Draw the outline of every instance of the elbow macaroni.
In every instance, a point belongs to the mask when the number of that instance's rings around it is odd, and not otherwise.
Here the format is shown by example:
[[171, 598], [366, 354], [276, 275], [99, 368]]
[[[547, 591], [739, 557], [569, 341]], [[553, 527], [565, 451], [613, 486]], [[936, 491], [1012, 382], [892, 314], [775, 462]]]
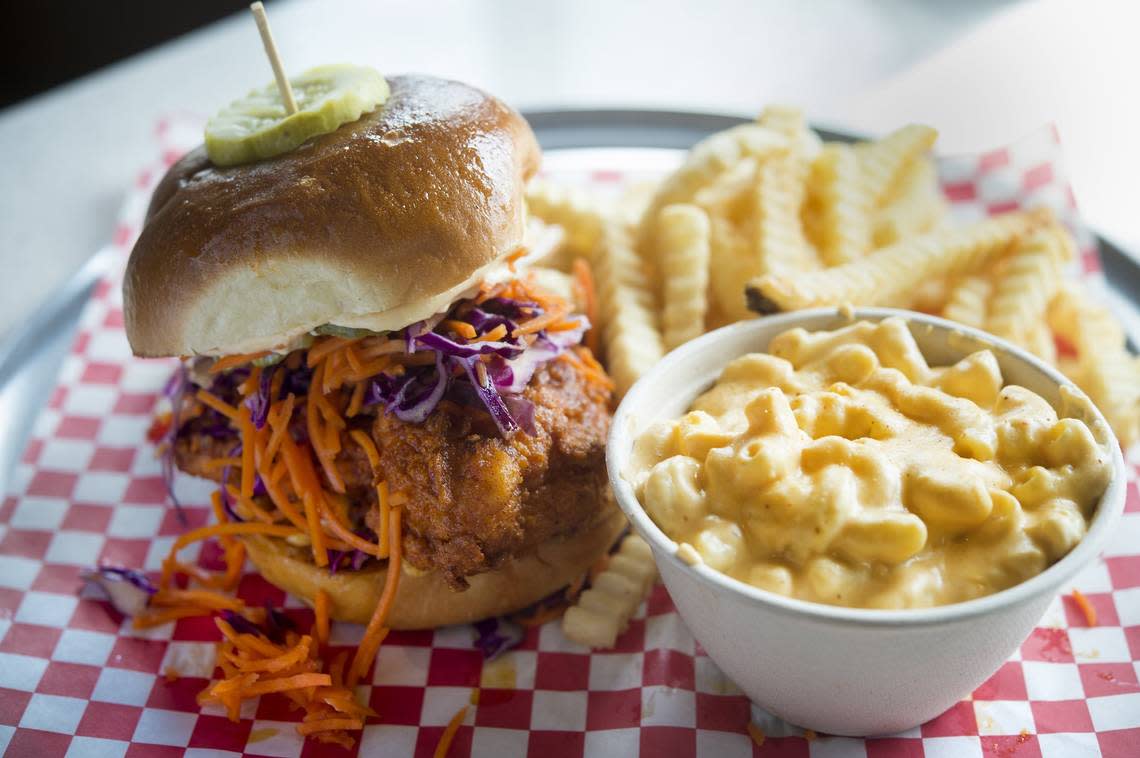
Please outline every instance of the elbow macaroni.
[[1081, 420], [1060, 417], [1044, 399], [1021, 387], [1006, 386], [991, 352], [982, 350], [948, 367], [929, 367], [902, 319], [888, 319], [876, 324], [862, 322], [831, 332], [786, 331], [771, 342], [768, 354], [748, 354], [728, 364], [717, 383], [682, 418], [653, 425], [636, 442], [629, 475], [645, 510], [670, 537], [694, 550], [709, 566], [760, 588], [801, 599], [852, 607], [907, 608], [949, 604], [993, 593], [1032, 577], [1065, 555], [1086, 533], [1088, 521], [1112, 474], [1107, 447]]

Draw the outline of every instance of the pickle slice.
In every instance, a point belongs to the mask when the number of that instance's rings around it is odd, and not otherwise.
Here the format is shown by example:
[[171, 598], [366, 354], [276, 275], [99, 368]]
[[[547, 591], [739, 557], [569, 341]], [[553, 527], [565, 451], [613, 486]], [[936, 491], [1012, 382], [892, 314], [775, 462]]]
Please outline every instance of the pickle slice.
[[343, 64], [315, 67], [290, 80], [298, 110], [289, 116], [275, 83], [254, 91], [224, 108], [210, 119], [205, 128], [205, 145], [210, 160], [218, 166], [230, 166], [265, 159], [291, 151], [312, 137], [332, 132], [342, 125], [354, 121], [383, 104], [389, 96], [389, 84], [378, 71], [369, 67]]

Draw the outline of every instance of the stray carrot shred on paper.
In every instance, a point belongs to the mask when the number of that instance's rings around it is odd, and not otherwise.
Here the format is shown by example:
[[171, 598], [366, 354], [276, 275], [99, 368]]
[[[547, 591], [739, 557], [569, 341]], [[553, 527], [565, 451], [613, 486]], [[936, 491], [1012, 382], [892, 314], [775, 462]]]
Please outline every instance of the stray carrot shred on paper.
[[766, 736], [763, 730], [754, 723], [750, 721], [747, 726], [747, 730], [754, 743], [758, 746], [763, 746]]
[[465, 705], [457, 711], [448, 724], [442, 735], [434, 753], [434, 758], [444, 758], [446, 757], [457, 732], [468, 711], [469, 706]]
[[1091, 603], [1086, 596], [1077, 589], [1073, 589], [1071, 594], [1074, 601], [1083, 614], [1087, 626], [1091, 627], [1097, 625], [1098, 618], [1095, 607]]

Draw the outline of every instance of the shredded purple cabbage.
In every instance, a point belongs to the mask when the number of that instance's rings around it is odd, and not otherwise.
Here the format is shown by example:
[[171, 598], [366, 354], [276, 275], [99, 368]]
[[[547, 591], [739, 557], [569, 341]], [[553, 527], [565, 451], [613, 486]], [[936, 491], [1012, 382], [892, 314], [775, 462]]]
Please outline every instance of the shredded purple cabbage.
[[235, 631], [260, 636], [267, 636], [264, 630], [259, 626], [245, 617], [238, 613], [228, 609], [222, 611], [221, 615], [224, 620], [232, 626]]
[[511, 415], [502, 397], [499, 393], [490, 377], [490, 372], [485, 372], [481, 378], [476, 367], [477, 359], [469, 359], [460, 361], [471, 383], [501, 433], [505, 436], [519, 428], [519, 425]]
[[124, 615], [133, 617], [143, 612], [146, 608], [151, 596], [158, 590], [143, 572], [127, 568], [108, 566], [101, 566], [80, 573], [80, 578], [85, 582], [85, 586], [94, 587], [103, 594], [116, 610]]
[[258, 390], [249, 396], [243, 403], [250, 409], [252, 423], [256, 429], [260, 430], [265, 426], [271, 401], [270, 390], [273, 375], [277, 366], [273, 365], [263, 369], [259, 379]]
[[474, 644], [482, 653], [485, 660], [492, 660], [504, 653], [518, 646], [525, 639], [525, 631], [522, 626], [500, 617], [482, 620], [474, 624], [475, 636]]
[[297, 626], [293, 619], [274, 607], [271, 602], [267, 600], [264, 605], [266, 614], [264, 634], [273, 642], [280, 644], [285, 642], [286, 633], [290, 631], [296, 631]]
[[468, 358], [483, 355], [496, 355], [507, 359], [516, 357], [524, 351], [525, 346], [505, 341], [486, 341], [467, 344], [457, 342], [437, 332], [430, 332], [415, 338], [417, 348], [428, 349], [433, 349], [453, 358]]

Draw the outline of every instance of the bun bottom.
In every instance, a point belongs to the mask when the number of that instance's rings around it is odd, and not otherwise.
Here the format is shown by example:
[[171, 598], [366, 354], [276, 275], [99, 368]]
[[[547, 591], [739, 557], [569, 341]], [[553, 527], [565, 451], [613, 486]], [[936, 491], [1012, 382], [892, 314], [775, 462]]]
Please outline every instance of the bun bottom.
[[[469, 577], [469, 587], [460, 593], [451, 589], [437, 572], [415, 573], [403, 572], [387, 627], [405, 631], [472, 622], [517, 611], [572, 583], [587, 571], [611, 547], [628, 524], [607, 491], [607, 503], [595, 522], [572, 536], [544, 542], [534, 553], [509, 560], [497, 569]], [[379, 600], [388, 570], [386, 566], [332, 574], [305, 558], [309, 554], [278, 539], [257, 535], [242, 536], [248, 556], [267, 581], [312, 605], [318, 590], [327, 592], [331, 617], [337, 620], [365, 624], [369, 621]]]

